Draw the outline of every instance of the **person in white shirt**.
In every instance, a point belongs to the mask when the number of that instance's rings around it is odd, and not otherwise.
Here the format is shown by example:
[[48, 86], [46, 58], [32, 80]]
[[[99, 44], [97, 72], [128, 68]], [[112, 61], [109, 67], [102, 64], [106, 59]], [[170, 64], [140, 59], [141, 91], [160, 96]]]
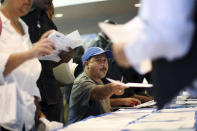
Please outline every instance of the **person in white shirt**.
[[[169, 89], [167, 94], [172, 92], [171, 97], [165, 96], [160, 100], [164, 99], [168, 100], [177, 94], [179, 90], [189, 85], [195, 84], [195, 74], [197, 78], [197, 76], [194, 67], [196, 63], [194, 62], [196, 57], [192, 50], [195, 46], [194, 37], [195, 22], [194, 17], [196, 1], [194, 0], [141, 0], [141, 7], [136, 17], [124, 25], [111, 25], [99, 24], [106, 34], [110, 37], [114, 44], [112, 48], [115, 58], [119, 64], [125, 67], [132, 66], [138, 71], [139, 67], [145, 62], [149, 61], [153, 61], [153, 72], [156, 69], [157, 76], [155, 77], [160, 79], [155, 79], [157, 88], [156, 89], [157, 91], [162, 90], [166, 91], [168, 86]], [[191, 62], [187, 68], [185, 63], [188, 61]], [[189, 73], [186, 76], [183, 72]], [[139, 70], [143, 73], [146, 71]], [[189, 59], [191, 55], [193, 58]], [[165, 89], [163, 85], [167, 86]], [[162, 77], [163, 81], [160, 81]], [[185, 76], [187, 78], [182, 78]], [[163, 86], [161, 89], [160, 86]], [[162, 107], [163, 105], [159, 106]]]
[[[10, 83], [14, 81], [17, 83], [17, 87], [28, 93], [31, 96], [35, 98], [35, 106], [37, 102], [40, 98], [40, 93], [37, 87], [36, 82], [40, 74], [41, 66], [37, 58], [37, 57], [45, 55], [51, 54], [55, 47], [53, 42], [47, 38], [50, 33], [50, 31], [44, 34], [41, 39], [32, 46], [28, 33], [28, 28], [26, 24], [19, 18], [26, 14], [27, 14], [32, 4], [33, 0], [5, 0], [1, 6], [0, 13], [0, 18], [2, 22], [2, 30], [0, 36], [0, 62], [1, 60], [0, 69], [0, 85], [2, 85], [6, 82]], [[31, 121], [34, 120], [34, 115], [33, 113], [33, 118], [29, 118], [26, 116], [27, 121]], [[35, 109], [30, 109], [35, 114]], [[28, 110], [28, 106], [23, 108]], [[33, 126], [31, 124], [30, 128]]]
[[[154, 60], [163, 57], [170, 61], [184, 56], [189, 50], [191, 44], [192, 36], [194, 29], [194, 23], [191, 18], [192, 18], [192, 13], [194, 6], [194, 0], [164, 0], [160, 1], [156, 0], [142, 0], [141, 4], [141, 8], [139, 10], [138, 15], [124, 25], [123, 25], [120, 33], [130, 35], [127, 42], [122, 41], [122, 43], [113, 43], [113, 52], [115, 56], [117, 61], [120, 65], [128, 67], [129, 66], [134, 66], [139, 64], [148, 59]], [[105, 32], [110, 38], [110, 32]], [[110, 25], [115, 27], [120, 25]]]

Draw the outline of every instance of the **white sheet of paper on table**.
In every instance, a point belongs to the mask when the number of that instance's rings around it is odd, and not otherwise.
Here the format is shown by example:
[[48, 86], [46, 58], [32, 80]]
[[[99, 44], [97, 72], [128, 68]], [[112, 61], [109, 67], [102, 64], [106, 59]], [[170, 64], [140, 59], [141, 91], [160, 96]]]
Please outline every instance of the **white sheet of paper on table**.
[[120, 109], [118, 110], [127, 109], [133, 109], [146, 108], [151, 107], [157, 104], [156, 103], [154, 100], [153, 100], [146, 102], [142, 104], [132, 107], [116, 107]]
[[77, 30], [70, 33], [71, 34], [65, 35], [63, 34], [54, 30], [48, 37], [50, 39], [55, 43], [56, 50], [53, 51], [53, 54], [40, 57], [38, 58], [41, 60], [49, 60], [57, 62], [58, 62], [62, 59], [57, 55], [59, 54], [61, 50], [65, 51], [69, 52], [68, 51], [67, 47], [71, 47], [73, 49], [77, 47], [82, 45], [82, 40], [78, 31]]
[[159, 130], [172, 130], [186, 128], [193, 128], [193, 127], [195, 123], [195, 111], [191, 112], [186, 112], [185, 111], [183, 116], [183, 112], [179, 112], [167, 113], [168, 112], [162, 113], [162, 112], [160, 113], [158, 112], [150, 115], [140, 120], [133, 124], [132, 124], [125, 128], [129, 130], [152, 130], [150, 129]]
[[129, 87], [133, 88], [131, 87], [136, 87], [143, 88], [141, 87], [146, 88], [150, 88], [154, 86], [151, 84], [137, 83], [126, 83], [126, 84], [122, 82], [118, 81], [108, 78], [105, 78], [112, 83], [116, 84], [130, 88]]
[[65, 128], [57, 131], [60, 131], [93, 131], [91, 130], [98, 131], [102, 131], [100, 130], [109, 131], [113, 131], [132, 130], [136, 131], [165, 130], [170, 130], [189, 129], [193, 129], [193, 128], [195, 124], [195, 113], [197, 108], [195, 107], [191, 107], [193, 108], [187, 108], [167, 109], [163, 109], [159, 111], [157, 111], [154, 109], [145, 109], [141, 110], [137, 109], [128, 110], [123, 110], [102, 116], [98, 117], [94, 117], [84, 121], [82, 121], [72, 124]]
[[133, 107], [137, 109], [139, 108], [148, 107], [149, 107], [157, 104], [156, 103], [154, 100], [152, 100], [147, 102], [146, 102], [142, 104], [135, 106]]
[[64, 129], [58, 131], [78, 131], [76, 130], [85, 131], [93, 131], [91, 130], [98, 131], [102, 131], [100, 130], [109, 131], [119, 131], [124, 127], [125, 127], [132, 121], [134, 121], [139, 118], [143, 116], [151, 113], [153, 111], [151, 110], [146, 111], [141, 111], [137, 110], [133, 109], [135, 110], [126, 110], [122, 111], [114, 112], [110, 114], [99, 117], [91, 118], [85, 121], [81, 121], [71, 125]]

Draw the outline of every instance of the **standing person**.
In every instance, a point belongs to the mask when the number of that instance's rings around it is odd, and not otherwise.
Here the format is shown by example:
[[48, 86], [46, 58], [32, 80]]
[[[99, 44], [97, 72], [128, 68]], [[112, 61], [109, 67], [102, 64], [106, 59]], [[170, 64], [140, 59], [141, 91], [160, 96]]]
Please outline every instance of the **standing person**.
[[[165, 0], [161, 1], [155, 0], [143, 0], [138, 16], [126, 24], [121, 26], [117, 25], [115, 29], [113, 25], [106, 26], [105, 32], [116, 44], [113, 45], [113, 52], [118, 63], [123, 66], [130, 66], [137, 67], [143, 62], [147, 60], [153, 60], [154, 87], [155, 97], [159, 108], [161, 108], [175, 96], [179, 93], [180, 90], [188, 86], [192, 86], [197, 89], [196, 83], [197, 79], [197, 73], [196, 69], [197, 65], [197, 52], [196, 31], [195, 25], [197, 21], [196, 10], [197, 5], [195, 0]], [[113, 34], [108, 30], [112, 30], [121, 33], [115, 35], [124, 36], [120, 39], [111, 38]]]
[[[40, 93], [37, 87], [36, 82], [40, 74], [41, 66], [37, 58], [38, 57], [51, 54], [55, 48], [53, 41], [47, 39], [48, 35], [49, 35], [50, 31], [42, 35], [41, 39], [32, 45], [29, 37], [27, 25], [19, 18], [27, 14], [32, 4], [33, 0], [18, 0], [20, 1], [12, 0], [3, 0], [0, 11], [1, 26], [2, 28], [0, 36], [0, 59], [1, 63], [0, 68], [0, 85], [3, 85], [5, 82], [10, 83], [15, 82], [17, 87], [21, 89], [25, 92], [32, 97], [28, 102], [28, 106], [22, 105], [21, 103], [20, 108], [17, 108], [17, 112], [22, 113], [20, 118], [15, 121], [21, 125], [15, 123], [14, 124], [12, 120], [5, 128], [13, 130], [21, 130], [25, 126], [25, 130], [30, 130], [34, 123], [34, 116], [37, 108], [37, 114], [40, 113], [37, 103], [40, 98]], [[39, 117], [44, 117], [39, 114]], [[0, 129], [1, 131], [6, 130], [4, 129]], [[20, 99], [16, 101], [21, 101]], [[27, 98], [29, 97], [24, 97]], [[0, 107], [3, 108], [5, 107]]]
[[[50, 121], [54, 121], [63, 122], [63, 119], [61, 120], [63, 117], [63, 97], [59, 86], [53, 74], [53, 68], [63, 62], [67, 62], [71, 59], [72, 55], [71, 49], [69, 53], [65, 52], [62, 52], [58, 55], [63, 59], [58, 63], [50, 61], [42, 60], [41, 61], [42, 69], [41, 74], [37, 82], [37, 84], [40, 90], [42, 100], [40, 103], [42, 111]], [[50, 18], [52, 13], [53, 15], [53, 10], [51, 14], [50, 12], [52, 11], [46, 11], [50, 8], [51, 9], [52, 4], [52, 0], [34, 0], [33, 5], [29, 13], [23, 17], [22, 18], [29, 27], [29, 32], [32, 43], [38, 41], [42, 34], [51, 29], [57, 30], [57, 28], [53, 22]]]

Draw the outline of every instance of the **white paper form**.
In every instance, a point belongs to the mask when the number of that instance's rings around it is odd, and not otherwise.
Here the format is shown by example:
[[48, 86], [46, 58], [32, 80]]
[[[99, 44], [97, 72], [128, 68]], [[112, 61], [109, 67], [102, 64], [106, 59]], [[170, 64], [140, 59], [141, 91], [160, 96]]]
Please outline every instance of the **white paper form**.
[[108, 78], [105, 78], [112, 83], [116, 84], [126, 87], [130, 88], [128, 87], [139, 87], [139, 88], [141, 87], [146, 88], [150, 88], [154, 86], [152, 84], [140, 83], [126, 83], [126, 84], [122, 82], [118, 81]]
[[157, 104], [156, 103], [154, 100], [152, 100], [147, 102], [146, 102], [142, 104], [135, 106], [134, 107], [134, 108], [138, 108], [149, 107]]
[[138, 106], [128, 107], [115, 107], [115, 109], [118, 108], [119, 110], [126, 109], [134, 109], [145, 108], [149, 108], [157, 104], [156, 103], [154, 100], [152, 100], [147, 102], [146, 102], [142, 104], [136, 105]]
[[76, 123], [72, 124], [66, 128], [59, 131], [61, 131], [97, 131], [120, 131], [125, 127], [131, 122], [136, 120], [143, 116], [151, 113], [153, 111], [151, 110], [146, 110], [142, 111], [134, 109], [132, 110], [125, 110], [113, 112], [110, 114], [105, 115], [100, 117], [92, 118], [89, 119], [85, 121], [83, 121]]
[[193, 112], [197, 111], [197, 107], [192, 107], [188, 108], [184, 108], [170, 109], [163, 109], [157, 112], [167, 113], [171, 113], [178, 112], [182, 113], [180, 112]]
[[71, 47], [73, 49], [77, 47], [82, 45], [82, 41], [79, 33], [77, 30], [72, 32], [69, 34], [65, 36], [65, 35], [61, 33], [54, 30], [48, 37], [50, 39], [55, 43], [56, 50], [53, 51], [53, 54], [48, 55], [40, 57], [39, 59], [42, 60], [49, 60], [57, 62], [58, 62], [62, 59], [57, 55], [61, 52], [60, 51], [64, 50], [62, 51], [67, 51], [68, 53], [68, 49], [66, 48]]
[[165, 109], [147, 116], [133, 124], [128, 125], [125, 129], [132, 130], [132, 131], [145, 130], [170, 130], [187, 129], [191, 129], [194, 127], [195, 121], [195, 114], [196, 110], [188, 108], [183, 108], [181, 109]]

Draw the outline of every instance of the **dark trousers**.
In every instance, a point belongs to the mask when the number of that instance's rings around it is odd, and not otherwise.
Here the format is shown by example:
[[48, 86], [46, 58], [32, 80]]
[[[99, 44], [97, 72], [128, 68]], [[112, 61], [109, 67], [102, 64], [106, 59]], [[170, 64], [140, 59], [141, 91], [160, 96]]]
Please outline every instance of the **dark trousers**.
[[[2, 127], [0, 127], [0, 131], [11, 131], [9, 130], [8, 130]], [[25, 126], [23, 126], [23, 130], [21, 131], [25, 131]]]
[[40, 103], [42, 112], [44, 113], [49, 121], [51, 121], [64, 122], [64, 112], [63, 99], [61, 99], [61, 101], [59, 103], [55, 104], [50, 104], [50, 105], [43, 101]]

